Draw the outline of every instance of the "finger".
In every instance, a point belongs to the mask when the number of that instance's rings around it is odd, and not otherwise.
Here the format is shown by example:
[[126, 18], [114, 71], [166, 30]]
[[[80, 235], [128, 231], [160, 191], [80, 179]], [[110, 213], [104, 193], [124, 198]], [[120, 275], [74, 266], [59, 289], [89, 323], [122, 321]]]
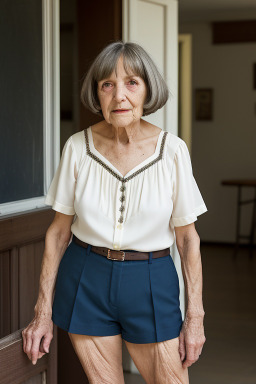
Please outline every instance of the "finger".
[[41, 353], [45, 353], [46, 351], [44, 349], [44, 345], [43, 347], [44, 341], [44, 336], [43, 336], [40, 342], [39, 349], [39, 350]]
[[179, 342], [179, 348], [180, 358], [182, 362], [185, 358], [186, 352], [185, 343], [185, 339], [183, 333], [180, 333]]
[[186, 355], [186, 358], [182, 365], [184, 369], [185, 368], [189, 367], [198, 359], [194, 358], [194, 355], [192, 358], [190, 355]]
[[39, 346], [41, 338], [37, 336], [34, 336], [31, 350], [31, 359], [33, 364], [35, 365], [37, 361], [38, 357], [39, 350]]
[[42, 343], [40, 343], [39, 350], [39, 352], [44, 353], [46, 353], [46, 351], [45, 351]]
[[44, 338], [43, 343], [42, 342], [44, 352], [50, 353], [49, 352], [50, 344], [53, 336], [49, 333], [47, 333]]
[[32, 335], [29, 333], [27, 333], [26, 336], [26, 345], [25, 352], [30, 360], [31, 360], [31, 351], [32, 339]]
[[193, 353], [193, 357], [194, 359], [198, 359], [200, 354], [201, 347], [197, 346], [199, 347], [195, 347]]
[[23, 346], [23, 350], [25, 353], [26, 347], [26, 335], [24, 329], [22, 332]]
[[193, 361], [186, 358], [186, 359], [182, 364], [183, 369], [190, 367], [193, 363]]
[[182, 364], [183, 369], [187, 368], [194, 364], [199, 358], [198, 356], [198, 358], [190, 359], [186, 358], [186, 359]]
[[47, 353], [39, 352], [38, 355], [38, 359], [39, 359], [45, 355]]
[[42, 353], [48, 353], [48, 350], [47, 352], [45, 345], [44, 347], [45, 341], [44, 336], [41, 340], [39, 348], [39, 351]]
[[186, 345], [186, 358], [184, 362], [183, 363], [183, 368], [185, 368], [190, 366], [195, 362], [197, 355], [195, 353], [195, 347], [193, 346]]

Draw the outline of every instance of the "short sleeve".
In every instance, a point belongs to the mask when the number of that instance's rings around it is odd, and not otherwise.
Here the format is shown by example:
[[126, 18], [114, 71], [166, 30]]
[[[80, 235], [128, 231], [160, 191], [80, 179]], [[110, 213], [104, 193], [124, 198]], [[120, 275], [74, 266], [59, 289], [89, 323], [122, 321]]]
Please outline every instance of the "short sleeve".
[[173, 209], [170, 221], [174, 227], [182, 226], [190, 224], [197, 220], [197, 216], [198, 216], [204, 213], [208, 210], [205, 204], [193, 174], [192, 166], [189, 151], [185, 142], [182, 140], [179, 145], [174, 157], [174, 162], [172, 172], [173, 200]]
[[59, 165], [53, 178], [47, 194], [44, 201], [46, 205], [51, 205], [53, 209], [59, 212], [69, 215], [75, 215], [74, 204], [75, 190], [76, 186], [77, 172], [77, 166], [76, 155], [72, 141], [71, 136], [66, 142], [63, 148], [61, 157]]

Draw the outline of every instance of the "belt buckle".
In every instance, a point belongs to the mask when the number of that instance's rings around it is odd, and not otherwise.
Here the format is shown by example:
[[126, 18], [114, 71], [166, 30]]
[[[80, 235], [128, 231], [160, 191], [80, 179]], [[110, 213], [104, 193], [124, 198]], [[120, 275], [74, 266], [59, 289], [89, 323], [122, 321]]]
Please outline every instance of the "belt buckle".
[[[125, 252], [123, 251], [114, 250], [108, 249], [108, 251], [107, 258], [111, 260], [113, 260], [124, 261], [125, 257]], [[122, 253], [119, 258], [115, 258], [111, 256], [111, 252], [117, 252], [121, 253], [120, 252]]]

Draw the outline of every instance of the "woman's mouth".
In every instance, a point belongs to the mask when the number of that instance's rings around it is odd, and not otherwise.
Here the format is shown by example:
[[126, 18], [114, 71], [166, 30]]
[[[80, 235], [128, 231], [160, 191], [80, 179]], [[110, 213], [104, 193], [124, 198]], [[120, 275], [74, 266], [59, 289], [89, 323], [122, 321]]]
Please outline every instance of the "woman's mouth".
[[118, 110], [113, 110], [114, 113], [119, 114], [125, 113], [129, 112], [129, 109], [120, 109]]

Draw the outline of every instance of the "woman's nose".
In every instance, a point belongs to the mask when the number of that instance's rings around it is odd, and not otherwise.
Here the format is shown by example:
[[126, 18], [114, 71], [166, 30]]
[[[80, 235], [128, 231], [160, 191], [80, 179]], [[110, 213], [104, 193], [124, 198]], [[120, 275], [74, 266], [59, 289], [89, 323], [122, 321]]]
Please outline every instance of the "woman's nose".
[[120, 84], [119, 84], [117, 85], [116, 86], [114, 92], [114, 97], [118, 103], [119, 102], [120, 102], [126, 99], [125, 90], [124, 86]]

